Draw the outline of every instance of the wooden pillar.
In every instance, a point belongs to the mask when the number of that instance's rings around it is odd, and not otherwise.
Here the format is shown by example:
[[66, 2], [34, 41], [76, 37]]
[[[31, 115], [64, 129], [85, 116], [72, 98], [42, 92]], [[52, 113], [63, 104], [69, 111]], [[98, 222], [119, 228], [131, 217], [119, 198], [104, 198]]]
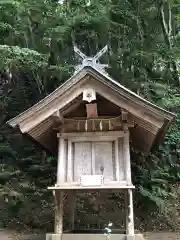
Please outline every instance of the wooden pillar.
[[124, 189], [124, 207], [125, 207], [124, 211], [125, 209], [124, 213], [124, 217], [125, 225], [126, 233], [127, 235], [128, 223], [128, 213], [129, 215], [128, 206], [128, 190], [126, 189]]
[[125, 193], [125, 206], [126, 210], [125, 208], [126, 216], [126, 232], [127, 236], [134, 236], [134, 224], [133, 203], [132, 189], [127, 189]]
[[65, 143], [64, 139], [60, 134], [59, 136], [58, 152], [58, 159], [57, 174], [57, 184], [59, 184], [65, 182]]
[[68, 162], [67, 166], [68, 164], [67, 169], [67, 181], [69, 182], [73, 182], [73, 169], [72, 154], [72, 142], [69, 138], [68, 140]]
[[114, 180], [119, 181], [120, 181], [120, 173], [119, 169], [120, 171], [119, 162], [119, 137], [115, 142], [115, 154], [116, 168], [116, 179]]
[[54, 194], [55, 200], [55, 231], [54, 229], [56, 235], [57, 234], [62, 234], [63, 232], [63, 198], [64, 194], [63, 191], [56, 190]]
[[69, 191], [68, 194], [68, 200], [69, 216], [69, 230], [74, 230], [75, 217], [76, 207], [76, 191]]
[[127, 129], [127, 133], [126, 131], [124, 138], [123, 151], [125, 166], [125, 172], [126, 180], [128, 185], [132, 185], [131, 176], [131, 169], [130, 154], [129, 138], [129, 132]]

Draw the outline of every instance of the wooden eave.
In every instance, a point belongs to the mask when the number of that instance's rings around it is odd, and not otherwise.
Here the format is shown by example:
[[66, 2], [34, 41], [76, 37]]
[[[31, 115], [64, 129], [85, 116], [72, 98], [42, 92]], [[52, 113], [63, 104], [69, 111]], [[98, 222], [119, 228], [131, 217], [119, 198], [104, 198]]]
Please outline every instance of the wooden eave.
[[[137, 129], [132, 129], [132, 142], [134, 146], [144, 151], [149, 152], [156, 146], [159, 144], [166, 132], [170, 124], [175, 117], [173, 113], [167, 111], [149, 102], [112, 79], [108, 76], [91, 67], [85, 67], [46, 97], [30, 108], [7, 122], [10, 126], [14, 127], [18, 126], [22, 133], [26, 133], [46, 147], [53, 151], [54, 147], [56, 144], [57, 139], [54, 139], [54, 134], [52, 128], [53, 124], [52, 115], [59, 111], [66, 112], [70, 105], [78, 105], [81, 100], [81, 95], [84, 87], [91, 86], [91, 85], [95, 86], [97, 92], [120, 107], [123, 107], [134, 116], [135, 121], [139, 124]], [[146, 142], [146, 137], [138, 139], [138, 135], [143, 135], [146, 130], [149, 135], [150, 142]], [[139, 113], [135, 113], [135, 111], [139, 111]]]

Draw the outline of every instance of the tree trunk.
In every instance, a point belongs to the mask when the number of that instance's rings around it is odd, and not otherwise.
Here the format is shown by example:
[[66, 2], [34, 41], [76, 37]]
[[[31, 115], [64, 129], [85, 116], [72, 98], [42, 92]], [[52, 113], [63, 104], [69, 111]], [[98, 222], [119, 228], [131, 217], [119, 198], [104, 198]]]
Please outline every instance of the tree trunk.
[[[170, 4], [171, 3], [167, 2], [168, 12], [168, 19], [166, 19], [164, 9], [164, 1], [162, 1], [160, 5], [160, 10], [161, 24], [164, 37], [165, 41], [167, 46], [170, 51], [173, 49], [173, 43], [172, 26], [172, 13], [171, 9]], [[176, 84], [180, 85], [180, 80], [178, 71], [176, 61], [174, 60], [174, 56], [173, 58], [169, 58], [171, 69], [170, 67], [170, 71], [174, 80]]]

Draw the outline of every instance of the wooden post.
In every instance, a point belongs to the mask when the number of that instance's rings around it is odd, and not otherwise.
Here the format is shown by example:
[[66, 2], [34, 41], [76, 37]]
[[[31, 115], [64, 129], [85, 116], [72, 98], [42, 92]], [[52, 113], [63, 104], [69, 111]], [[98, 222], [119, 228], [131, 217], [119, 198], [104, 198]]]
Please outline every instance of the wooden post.
[[69, 216], [69, 230], [74, 230], [75, 215], [76, 205], [76, 191], [69, 191], [68, 196], [68, 200]]
[[119, 137], [115, 142], [115, 154], [116, 168], [116, 179], [114, 180], [119, 181], [120, 179], [120, 173], [119, 169], [120, 171], [119, 162]]
[[55, 199], [55, 234], [62, 234], [63, 232], [63, 195], [64, 197], [63, 191], [55, 191], [54, 195]]
[[128, 129], [124, 137], [123, 151], [125, 166], [125, 172], [126, 180], [128, 185], [132, 185], [131, 176], [131, 170], [130, 155], [130, 151], [129, 147], [130, 149], [129, 142], [129, 132]]
[[73, 169], [72, 154], [72, 142], [69, 138], [68, 140], [68, 162], [67, 167], [68, 165], [67, 172], [67, 181], [69, 182], [73, 182]]
[[133, 207], [133, 202], [132, 189], [127, 189], [127, 192], [125, 193], [126, 197], [125, 198], [126, 214], [126, 232], [127, 236], [134, 236], [134, 224]]
[[128, 190], [126, 189], [124, 189], [124, 204], [125, 210], [124, 217], [125, 225], [126, 233], [127, 235], [128, 223], [128, 213], [129, 215], [128, 206]]
[[58, 159], [57, 174], [57, 184], [65, 182], [65, 147], [64, 138], [60, 135], [59, 134], [59, 138], [58, 153]]

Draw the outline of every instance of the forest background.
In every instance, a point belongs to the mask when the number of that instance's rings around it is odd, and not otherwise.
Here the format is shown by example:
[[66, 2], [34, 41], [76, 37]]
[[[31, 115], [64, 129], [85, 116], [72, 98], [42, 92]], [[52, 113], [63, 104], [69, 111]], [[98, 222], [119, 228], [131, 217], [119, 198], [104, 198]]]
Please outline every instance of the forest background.
[[[8, 4], [5, 0], [0, 3], [0, 214], [0, 222], [3, 227], [37, 228], [47, 231], [52, 230], [54, 216], [51, 192], [46, 189], [54, 183], [56, 176], [56, 160], [51, 156], [17, 131], [11, 129], [5, 124], [7, 120], [17, 115], [44, 97], [69, 78], [73, 73], [77, 60], [73, 50], [74, 45], [78, 46], [85, 54], [91, 56], [107, 44], [110, 52], [101, 60], [109, 65], [108, 72], [112, 77], [144, 98], [177, 114], [176, 121], [169, 130], [164, 142], [158, 149], [147, 157], [132, 148], [131, 152], [133, 181], [136, 186], [135, 194], [135, 215], [136, 229], [147, 231], [156, 230], [180, 230], [180, 191], [179, 187], [180, 171], [180, 66], [180, 0], [70, 0], [58, 2], [54, 0], [14, 0]], [[93, 197], [89, 198], [87, 194], [78, 199], [76, 222], [77, 227], [88, 226], [102, 226], [110, 220], [116, 226], [122, 226], [120, 214], [113, 214], [121, 209], [121, 196], [117, 194], [108, 195], [106, 203], [103, 196], [99, 196], [98, 201]]]

